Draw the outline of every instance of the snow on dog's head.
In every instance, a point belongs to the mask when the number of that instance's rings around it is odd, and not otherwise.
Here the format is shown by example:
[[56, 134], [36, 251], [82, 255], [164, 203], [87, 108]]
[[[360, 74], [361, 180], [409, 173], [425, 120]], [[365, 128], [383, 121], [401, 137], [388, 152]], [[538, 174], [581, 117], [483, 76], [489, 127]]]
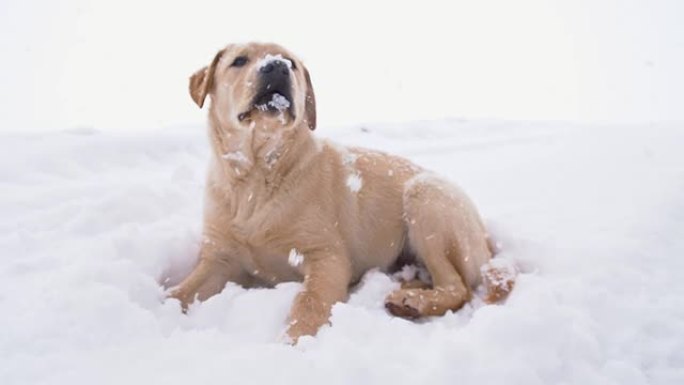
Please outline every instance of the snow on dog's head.
[[207, 94], [211, 96], [211, 116], [217, 120], [222, 129], [248, 129], [251, 123], [256, 122], [256, 129], [264, 127], [275, 128], [289, 127], [293, 128], [302, 127], [314, 129], [316, 124], [315, 97], [308, 72], [300, 60], [284, 48], [274, 44], [251, 43], [247, 44], [232, 44], [218, 52], [210, 64], [193, 74], [190, 80], [190, 93], [197, 106], [203, 107]]

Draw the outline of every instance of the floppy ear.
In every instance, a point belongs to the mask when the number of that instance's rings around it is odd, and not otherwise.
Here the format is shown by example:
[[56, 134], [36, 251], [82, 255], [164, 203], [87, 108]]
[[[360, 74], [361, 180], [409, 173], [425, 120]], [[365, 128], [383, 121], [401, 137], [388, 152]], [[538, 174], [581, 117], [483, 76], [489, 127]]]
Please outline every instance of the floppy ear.
[[316, 108], [315, 95], [313, 89], [312, 84], [308, 70], [304, 67], [304, 74], [307, 84], [307, 88], [305, 96], [305, 107], [306, 121], [311, 131], [316, 129]]
[[190, 94], [194, 102], [202, 109], [203, 104], [207, 94], [212, 91], [215, 70], [218, 63], [225, 50], [222, 50], [217, 53], [209, 66], [206, 66], [196, 72], [190, 77], [189, 88]]

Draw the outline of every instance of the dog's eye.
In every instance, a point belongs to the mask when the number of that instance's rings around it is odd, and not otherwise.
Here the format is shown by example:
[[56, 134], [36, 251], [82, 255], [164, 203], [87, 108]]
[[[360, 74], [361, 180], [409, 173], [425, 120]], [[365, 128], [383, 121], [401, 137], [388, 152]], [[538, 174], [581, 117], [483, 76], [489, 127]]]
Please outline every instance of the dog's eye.
[[241, 67], [245, 65], [248, 61], [248, 58], [245, 56], [237, 56], [233, 62], [232, 61], [231, 67]]

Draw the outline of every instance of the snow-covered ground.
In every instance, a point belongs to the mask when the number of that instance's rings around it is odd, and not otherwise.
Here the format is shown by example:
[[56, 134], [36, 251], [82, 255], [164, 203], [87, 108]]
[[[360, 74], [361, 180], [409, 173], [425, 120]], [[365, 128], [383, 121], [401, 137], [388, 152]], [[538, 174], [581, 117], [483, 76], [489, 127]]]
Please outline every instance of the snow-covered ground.
[[200, 237], [202, 190], [208, 152], [204, 128], [188, 127], [136, 134], [113, 134], [82, 129], [44, 134], [1, 134], [0, 147], [0, 384], [617, 384], [684, 384], [684, 124], [613, 126], [587, 126], [556, 123], [445, 120], [398, 125], [335, 128], [320, 127], [315, 133], [346, 143], [372, 147], [404, 155], [460, 184], [473, 198], [508, 257], [517, 261], [524, 271], [507, 303], [487, 306], [478, 301], [455, 313], [418, 323], [391, 317], [383, 308], [382, 298], [397, 284], [381, 273], [369, 272], [347, 303], [335, 306], [331, 325], [293, 347], [280, 342], [289, 305], [301, 285], [289, 282], [272, 289], [247, 290], [233, 286], [182, 315], [177, 302], [162, 302], [164, 287], [176, 283], [193, 265]]

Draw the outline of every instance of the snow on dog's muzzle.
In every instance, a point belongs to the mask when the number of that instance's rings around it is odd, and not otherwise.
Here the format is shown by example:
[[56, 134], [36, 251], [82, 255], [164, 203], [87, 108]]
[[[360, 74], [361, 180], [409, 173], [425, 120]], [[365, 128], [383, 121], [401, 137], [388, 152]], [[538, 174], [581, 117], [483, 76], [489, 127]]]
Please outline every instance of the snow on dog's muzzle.
[[291, 71], [292, 65], [290, 61], [279, 55], [274, 56], [270, 55], [266, 55], [257, 65], [259, 83], [258, 90], [253, 101], [253, 106], [263, 112], [268, 111], [279, 112], [288, 111], [292, 114], [292, 98]]

